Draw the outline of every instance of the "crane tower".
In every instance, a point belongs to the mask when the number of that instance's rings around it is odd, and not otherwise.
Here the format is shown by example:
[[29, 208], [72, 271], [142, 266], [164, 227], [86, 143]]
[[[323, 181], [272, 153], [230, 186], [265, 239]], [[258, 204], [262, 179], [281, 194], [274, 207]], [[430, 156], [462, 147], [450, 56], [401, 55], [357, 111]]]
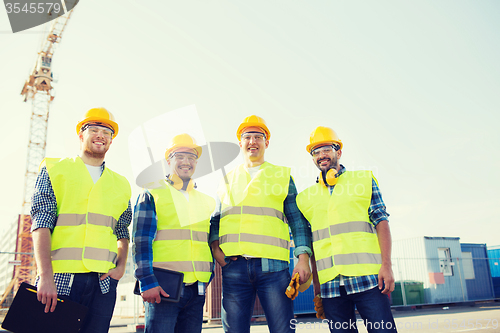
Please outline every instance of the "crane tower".
[[[32, 109], [30, 121], [29, 137], [23, 198], [22, 212], [19, 218], [16, 248], [16, 259], [21, 264], [15, 267], [13, 279], [7, 287], [0, 301], [0, 306], [12, 292], [16, 292], [21, 282], [33, 283], [36, 273], [36, 269], [33, 254], [32, 240], [30, 232], [31, 226], [30, 208], [32, 196], [39, 166], [45, 157], [47, 133], [50, 104], [54, 98], [52, 64], [52, 60], [56, 46], [61, 40], [64, 31], [73, 11], [72, 9], [64, 15], [58, 17], [53, 20], [47, 36], [43, 41], [32, 72], [22, 88], [21, 94], [24, 98], [24, 103], [31, 99]], [[79, 2], [74, 0], [71, 7], [66, 3], [66, 8], [73, 8]]]

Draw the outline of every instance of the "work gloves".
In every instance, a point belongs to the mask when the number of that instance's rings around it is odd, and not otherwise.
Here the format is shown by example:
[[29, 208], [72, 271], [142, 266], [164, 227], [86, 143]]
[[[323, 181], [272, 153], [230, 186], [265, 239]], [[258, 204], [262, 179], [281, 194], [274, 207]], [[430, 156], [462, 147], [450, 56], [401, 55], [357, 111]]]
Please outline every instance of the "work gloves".
[[320, 319], [326, 319], [326, 317], [324, 313], [323, 305], [322, 304], [322, 300], [320, 295], [316, 295], [314, 299], [313, 300], [315, 305], [316, 317]]
[[285, 294], [292, 300], [294, 300], [297, 296], [299, 292], [299, 282], [300, 276], [299, 278], [299, 273], [296, 273], [292, 278], [286, 290]]

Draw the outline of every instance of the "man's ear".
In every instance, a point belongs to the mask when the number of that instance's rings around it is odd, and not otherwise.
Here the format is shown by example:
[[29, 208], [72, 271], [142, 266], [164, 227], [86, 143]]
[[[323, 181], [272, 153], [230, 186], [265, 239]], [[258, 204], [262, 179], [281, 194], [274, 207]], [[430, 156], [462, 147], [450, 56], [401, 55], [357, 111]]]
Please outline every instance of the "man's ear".
[[269, 140], [266, 140], [265, 144], [265, 148], [267, 149], [269, 145]]

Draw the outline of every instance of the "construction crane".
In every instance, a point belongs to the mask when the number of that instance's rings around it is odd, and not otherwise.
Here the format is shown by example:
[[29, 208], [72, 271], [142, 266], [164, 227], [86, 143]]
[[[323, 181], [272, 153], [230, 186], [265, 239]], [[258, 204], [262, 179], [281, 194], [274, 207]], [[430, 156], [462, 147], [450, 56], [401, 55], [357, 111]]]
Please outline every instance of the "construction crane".
[[[22, 212], [19, 218], [16, 249], [16, 261], [19, 265], [15, 266], [12, 280], [6, 289], [0, 301], [1, 307], [7, 298], [16, 292], [22, 282], [33, 283], [36, 275], [36, 269], [33, 257], [33, 246], [30, 232], [31, 226], [30, 206], [35, 183], [38, 172], [39, 165], [45, 157], [47, 132], [50, 104], [54, 100], [52, 61], [56, 46], [61, 40], [64, 31], [73, 11], [71, 10], [64, 15], [58, 17], [53, 20], [47, 36], [43, 41], [32, 72], [22, 89], [21, 94], [24, 98], [24, 102], [32, 100], [32, 110], [30, 122], [29, 138], [23, 198]], [[66, 0], [65, 8], [73, 8], [79, 1], [75, 0], [69, 5], [70, 1]]]

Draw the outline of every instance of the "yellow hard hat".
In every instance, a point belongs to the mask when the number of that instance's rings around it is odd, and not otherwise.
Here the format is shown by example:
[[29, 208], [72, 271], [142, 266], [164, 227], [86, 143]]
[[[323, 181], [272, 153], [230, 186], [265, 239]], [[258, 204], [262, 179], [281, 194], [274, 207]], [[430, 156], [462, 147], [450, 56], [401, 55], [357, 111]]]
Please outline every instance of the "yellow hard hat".
[[169, 156], [176, 150], [180, 148], [188, 148], [193, 149], [196, 151], [198, 159], [201, 156], [202, 152], [202, 148], [196, 144], [196, 143], [193, 137], [192, 138], [189, 134], [183, 133], [185, 134], [180, 134], [173, 137], [170, 144], [165, 153], [165, 159], [167, 159], [168, 161]]
[[76, 129], [78, 135], [82, 126], [90, 122], [102, 123], [109, 125], [113, 130], [114, 133], [112, 138], [114, 139], [118, 133], [118, 125], [115, 121], [114, 117], [111, 112], [107, 111], [105, 108], [99, 107], [101, 108], [93, 108], [87, 111], [84, 116], [82, 120], [77, 124]]
[[342, 142], [339, 138], [335, 131], [328, 127], [319, 126], [311, 132], [310, 137], [310, 144], [306, 146], [307, 153], [311, 153], [312, 149], [319, 145], [324, 144], [334, 143], [340, 145], [340, 149], [344, 148]]
[[241, 133], [242, 135], [244, 129], [250, 127], [258, 127], [262, 128], [265, 133], [267, 141], [268, 140], [270, 139], [270, 132], [266, 125], [264, 119], [260, 117], [255, 115], [252, 115], [245, 118], [238, 128], [237, 132], [237, 136], [238, 140], [241, 140]]

